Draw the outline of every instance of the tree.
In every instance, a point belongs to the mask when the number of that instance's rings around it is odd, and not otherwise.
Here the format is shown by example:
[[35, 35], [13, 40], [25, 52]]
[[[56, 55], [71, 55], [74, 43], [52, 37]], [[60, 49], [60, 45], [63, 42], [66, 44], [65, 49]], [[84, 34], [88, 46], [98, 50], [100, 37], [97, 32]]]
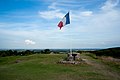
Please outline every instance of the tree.
[[51, 50], [50, 52], [50, 49], [45, 49], [44, 52], [46, 54], [50, 54]]

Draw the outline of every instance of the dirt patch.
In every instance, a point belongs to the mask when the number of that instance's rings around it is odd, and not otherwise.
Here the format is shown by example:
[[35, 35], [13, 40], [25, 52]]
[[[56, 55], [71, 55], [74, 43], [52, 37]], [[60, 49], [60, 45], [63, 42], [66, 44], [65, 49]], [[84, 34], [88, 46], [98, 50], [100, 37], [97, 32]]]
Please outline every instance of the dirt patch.
[[115, 58], [111, 57], [107, 57], [103, 56], [98, 58], [100, 58], [100, 59], [108, 61], [116, 62], [120, 62], [120, 59]]

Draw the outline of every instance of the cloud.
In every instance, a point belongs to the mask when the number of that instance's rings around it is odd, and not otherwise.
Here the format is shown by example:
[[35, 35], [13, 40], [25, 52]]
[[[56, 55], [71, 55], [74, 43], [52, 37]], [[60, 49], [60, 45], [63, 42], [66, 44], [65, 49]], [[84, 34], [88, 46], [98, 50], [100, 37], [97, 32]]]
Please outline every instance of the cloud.
[[[92, 1], [94, 0], [90, 1], [92, 0], [80, 0], [82, 1], [74, 0], [55, 0], [57, 1], [52, 1], [51, 5], [47, 8], [54, 9], [55, 9], [59, 8], [66, 11], [67, 10], [76, 9], [77, 7], [77, 9], [81, 7], [86, 6], [96, 1], [96, 0]], [[97, 2], [98, 2], [99, 1], [97, 1]], [[67, 8], [67, 9], [66, 10], [66, 8]]]
[[40, 18], [41, 17], [47, 19], [51, 19], [62, 18], [64, 14], [59, 11], [61, 10], [51, 10], [47, 11], [42, 11], [44, 12], [39, 11]]
[[0, 22], [0, 28], [6, 28], [4, 27], [11, 28], [15, 28], [17, 25], [17, 30], [19, 28], [23, 28], [24, 26], [24, 28], [37, 27], [38, 25], [39, 24], [31, 23], [27, 23], [27, 22], [25, 23], [21, 22], [19, 23], [15, 22], [17, 23], [13, 22]]
[[82, 13], [81, 11], [81, 16], [90, 16], [94, 13], [91, 11], [83, 11]]
[[107, 11], [105, 10], [110, 10], [117, 6], [119, 4], [119, 0], [107, 0], [101, 8], [102, 10]]
[[35, 42], [31, 40], [25, 40], [25, 43], [29, 45], [30, 44], [35, 44]]
[[50, 9], [56, 9], [56, 7], [57, 3], [55, 2], [52, 3], [52, 4], [47, 7]]
[[[75, 19], [82, 16], [83, 17], [87, 17], [92, 15], [93, 13], [93, 12], [89, 10], [86, 10], [82, 11], [84, 10], [79, 10], [79, 6], [80, 7], [84, 6], [80, 4], [87, 2], [85, 1], [82, 1], [78, 3], [78, 1], [70, 0], [72, 1], [66, 0], [64, 1], [59, 1], [53, 2], [48, 6], [48, 10], [46, 11], [40, 11], [38, 12], [39, 16], [45, 19], [50, 20], [50, 19], [63, 18], [64, 14], [65, 15], [69, 10], [71, 14], [72, 11], [71, 17], [75, 17], [72, 19]], [[78, 10], [75, 9], [74, 11], [74, 8], [78, 8]], [[89, 2], [91, 1], [86, 1], [88, 2]]]
[[[52, 19], [61, 18], [62, 19], [66, 13], [63, 13], [59, 10], [49, 10], [51, 11], [47, 11], [39, 12], [40, 17], [41, 17], [48, 20], [48, 19]], [[76, 11], [72, 10], [74, 11], [71, 10], [70, 15], [73, 20], [79, 19], [79, 18], [83, 17], [87, 17], [92, 16], [93, 12], [91, 11]]]

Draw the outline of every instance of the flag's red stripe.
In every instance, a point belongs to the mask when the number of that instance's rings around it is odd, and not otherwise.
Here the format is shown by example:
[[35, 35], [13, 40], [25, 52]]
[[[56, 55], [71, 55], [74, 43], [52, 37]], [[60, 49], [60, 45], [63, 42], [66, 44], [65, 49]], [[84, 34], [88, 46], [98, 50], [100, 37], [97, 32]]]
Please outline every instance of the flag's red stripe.
[[63, 22], [61, 20], [58, 25], [59, 28], [61, 29], [63, 26]]

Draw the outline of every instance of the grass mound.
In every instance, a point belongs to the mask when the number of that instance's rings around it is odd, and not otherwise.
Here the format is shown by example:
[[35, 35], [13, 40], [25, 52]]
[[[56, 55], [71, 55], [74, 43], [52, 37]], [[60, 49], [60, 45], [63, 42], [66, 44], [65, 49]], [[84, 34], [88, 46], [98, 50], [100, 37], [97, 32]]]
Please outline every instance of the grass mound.
[[[33, 54], [35, 55], [23, 56], [16, 56], [4, 57], [0, 58], [0, 80], [99, 80], [113, 80], [114, 77], [114, 80], [120, 79], [120, 78], [113, 75], [107, 74], [108, 71], [104, 67], [103, 69], [92, 65], [82, 64], [77, 65], [57, 64], [57, 62], [61, 59], [65, 58], [67, 56], [64, 54]], [[84, 56], [89, 60], [96, 60], [94, 59], [93, 59], [89, 56], [81, 55]], [[100, 65], [99, 67], [101, 67]], [[17, 61], [19, 62], [16, 62]]]

